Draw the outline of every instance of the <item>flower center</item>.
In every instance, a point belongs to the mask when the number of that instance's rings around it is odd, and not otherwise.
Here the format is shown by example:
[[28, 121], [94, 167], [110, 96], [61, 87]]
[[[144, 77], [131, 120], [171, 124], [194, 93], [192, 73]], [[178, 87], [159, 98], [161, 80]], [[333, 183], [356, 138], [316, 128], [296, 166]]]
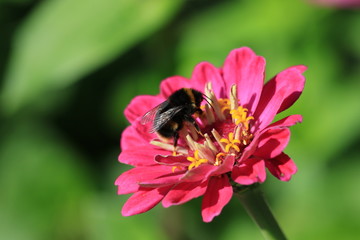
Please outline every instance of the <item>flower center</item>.
[[226, 144], [225, 148], [225, 152], [227, 153], [230, 152], [231, 149], [233, 149], [237, 152], [240, 152], [240, 149], [238, 145], [236, 145], [241, 143], [240, 140], [236, 139], [234, 139], [234, 133], [230, 131], [228, 139], [224, 138], [220, 139], [220, 143], [221, 142]]
[[230, 111], [230, 115], [231, 114], [233, 119], [235, 120], [235, 124], [237, 125], [242, 124], [247, 131], [249, 128], [249, 121], [254, 119], [255, 118], [251, 116], [247, 116], [248, 112], [248, 109], [244, 108], [241, 106], [240, 106], [236, 109], [234, 109]]
[[191, 162], [192, 163], [188, 166], [188, 170], [190, 170], [195, 167], [197, 167], [202, 164], [205, 163], [209, 162], [208, 161], [207, 159], [201, 158], [199, 156], [199, 152], [197, 149], [194, 153], [194, 157], [187, 157], [187, 160]]
[[[205, 95], [211, 102], [201, 106], [203, 114], [195, 119], [199, 125], [201, 133], [194, 131], [194, 126], [186, 124], [186, 129], [182, 130], [186, 135], [182, 138], [186, 141], [176, 148], [177, 155], [184, 155], [189, 162], [188, 171], [203, 164], [211, 164], [215, 166], [220, 166], [227, 155], [234, 155], [236, 160], [240, 158], [244, 149], [249, 145], [253, 138], [253, 136], [250, 131], [252, 122], [254, 121], [254, 117], [249, 115], [248, 109], [241, 106], [237, 97], [236, 88], [236, 84], [231, 87], [228, 99], [224, 98], [217, 99], [214, 94], [210, 82], [205, 86]], [[170, 151], [174, 150], [173, 145], [169, 143], [154, 140], [150, 143]], [[189, 155], [193, 152], [193, 156]]]

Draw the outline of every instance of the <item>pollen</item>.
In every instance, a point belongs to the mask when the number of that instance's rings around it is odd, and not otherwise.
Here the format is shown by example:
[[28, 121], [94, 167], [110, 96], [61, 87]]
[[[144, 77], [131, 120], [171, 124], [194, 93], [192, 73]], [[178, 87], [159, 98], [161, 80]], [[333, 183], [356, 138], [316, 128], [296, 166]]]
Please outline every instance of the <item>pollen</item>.
[[190, 170], [195, 167], [197, 167], [204, 163], [207, 163], [208, 161], [209, 160], [205, 159], [199, 157], [199, 152], [197, 149], [194, 153], [194, 157], [187, 157], [187, 160], [191, 162], [192, 163], [188, 166], [188, 170]]
[[222, 153], [218, 153], [216, 156], [216, 157], [215, 161], [214, 166], [218, 166], [222, 164], [224, 157], [225, 159], [226, 154], [221, 152]]
[[230, 132], [228, 136], [228, 139], [224, 138], [221, 139], [220, 142], [225, 143], [225, 152], [229, 153], [231, 149], [233, 149], [237, 152], [240, 152], [240, 147], [236, 144], [240, 144], [241, 143], [240, 140], [234, 138], [234, 133], [232, 132]]
[[249, 128], [249, 121], [254, 119], [254, 117], [252, 116], [247, 116], [248, 112], [248, 109], [241, 106], [237, 107], [239, 108], [230, 111], [231, 116], [232, 114], [232, 119], [234, 119], [236, 125], [242, 124], [245, 129], [248, 130]]
[[223, 113], [228, 110], [230, 111], [230, 100], [228, 99], [219, 98], [218, 101], [218, 102], [220, 106], [220, 108]]
[[244, 130], [243, 130], [241, 134], [241, 141], [244, 146], [249, 145], [247, 144], [251, 144], [250, 143], [253, 138], [253, 135]]

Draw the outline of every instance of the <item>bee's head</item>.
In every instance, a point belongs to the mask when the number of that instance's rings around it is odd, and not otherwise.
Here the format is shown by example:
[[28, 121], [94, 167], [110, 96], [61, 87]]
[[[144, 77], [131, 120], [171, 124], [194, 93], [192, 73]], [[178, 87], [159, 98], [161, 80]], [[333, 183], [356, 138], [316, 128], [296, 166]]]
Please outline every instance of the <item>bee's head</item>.
[[203, 93], [200, 92], [194, 89], [191, 89], [191, 93], [193, 97], [192, 98], [192, 103], [194, 107], [195, 108], [199, 108], [201, 104], [202, 101], [204, 100]]
[[197, 113], [201, 114], [203, 112], [200, 108], [201, 103], [204, 99], [204, 94], [199, 91], [196, 90], [191, 88], [183, 88], [174, 92], [169, 98], [169, 100], [173, 105], [178, 106], [183, 106], [187, 113], [188, 114], [192, 114]]

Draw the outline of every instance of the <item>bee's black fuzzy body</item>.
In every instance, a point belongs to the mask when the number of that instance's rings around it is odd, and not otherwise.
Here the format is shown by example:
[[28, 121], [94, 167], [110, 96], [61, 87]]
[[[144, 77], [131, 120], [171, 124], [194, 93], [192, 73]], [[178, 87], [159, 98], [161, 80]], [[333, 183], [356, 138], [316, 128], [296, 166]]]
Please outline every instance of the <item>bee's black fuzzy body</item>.
[[200, 108], [200, 105], [204, 98], [202, 93], [194, 89], [188, 88], [181, 88], [170, 95], [168, 99], [153, 109], [146, 113], [143, 117], [142, 121], [143, 123], [148, 122], [152, 115], [153, 117], [153, 126], [152, 131], [158, 133], [161, 137], [169, 139], [173, 138], [174, 146], [176, 148], [179, 136], [179, 132], [184, 126], [184, 122], [188, 122], [194, 125], [199, 132], [199, 128], [194, 119], [192, 115], [196, 113], [201, 115], [202, 111]]

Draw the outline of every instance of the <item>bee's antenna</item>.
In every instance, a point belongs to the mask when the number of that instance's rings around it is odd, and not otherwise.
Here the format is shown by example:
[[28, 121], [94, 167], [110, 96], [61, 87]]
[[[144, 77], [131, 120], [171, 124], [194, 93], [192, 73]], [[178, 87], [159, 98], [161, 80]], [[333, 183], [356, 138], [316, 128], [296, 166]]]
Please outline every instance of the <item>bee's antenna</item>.
[[209, 97], [204, 94], [202, 94], [204, 100], [210, 105], [213, 110], [214, 108], [212, 102], [213, 102]]

